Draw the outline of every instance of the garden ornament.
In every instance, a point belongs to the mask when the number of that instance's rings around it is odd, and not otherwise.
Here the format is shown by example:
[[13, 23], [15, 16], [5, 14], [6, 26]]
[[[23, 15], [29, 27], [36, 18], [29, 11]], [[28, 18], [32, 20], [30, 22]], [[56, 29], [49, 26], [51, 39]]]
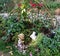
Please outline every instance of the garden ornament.
[[36, 40], [36, 32], [32, 31], [34, 32], [30, 35], [30, 38], [32, 38], [32, 40]]
[[24, 40], [24, 34], [22, 33], [18, 35], [18, 39]]
[[24, 34], [22, 33], [18, 35], [18, 47], [21, 52], [23, 52], [24, 48], [25, 48], [24, 41]]

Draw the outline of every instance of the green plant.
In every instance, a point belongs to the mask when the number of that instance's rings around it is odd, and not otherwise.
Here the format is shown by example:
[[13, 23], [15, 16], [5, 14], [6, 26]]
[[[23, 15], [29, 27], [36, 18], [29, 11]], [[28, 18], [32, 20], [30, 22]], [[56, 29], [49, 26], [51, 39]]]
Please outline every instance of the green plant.
[[[42, 39], [38, 38], [40, 40], [38, 41], [37, 42], [37, 46], [40, 50], [40, 52], [35, 52], [35, 47], [32, 47], [33, 45], [29, 48], [30, 52], [32, 52], [33, 56], [37, 55], [42, 56], [54, 56], [52, 55], [57, 56], [59, 56], [60, 55], [59, 52], [60, 52], [59, 49], [60, 51], [59, 44], [60, 46], [59, 40], [60, 42], [59, 38], [60, 40], [59, 34], [57, 34], [58, 32], [57, 33], [58, 29], [56, 32], [56, 37], [55, 35], [54, 39], [47, 38], [47, 37], [43, 35], [41, 37], [40, 35], [38, 36], [43, 38]], [[60, 33], [60, 32], [59, 31], [59, 33]]]
[[15, 5], [13, 1], [11, 0], [0, 0], [0, 12], [6, 12], [4, 11], [9, 12], [13, 9], [13, 8]]
[[49, 2], [49, 4], [47, 4], [48, 8], [53, 9], [59, 8], [60, 6], [60, 2]]

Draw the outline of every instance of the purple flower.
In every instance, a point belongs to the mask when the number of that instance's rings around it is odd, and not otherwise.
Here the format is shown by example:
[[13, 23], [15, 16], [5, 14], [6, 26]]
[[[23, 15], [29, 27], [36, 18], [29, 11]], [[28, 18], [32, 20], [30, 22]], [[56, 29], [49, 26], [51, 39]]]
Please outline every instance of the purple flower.
[[30, 51], [30, 56], [32, 56], [32, 53]]

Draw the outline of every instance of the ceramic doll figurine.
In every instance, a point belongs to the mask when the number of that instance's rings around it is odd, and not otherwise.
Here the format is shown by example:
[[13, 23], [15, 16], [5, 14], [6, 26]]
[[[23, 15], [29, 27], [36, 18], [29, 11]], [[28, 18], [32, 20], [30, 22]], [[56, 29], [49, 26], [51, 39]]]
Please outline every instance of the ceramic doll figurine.
[[20, 52], [24, 52], [23, 51], [25, 47], [24, 42], [24, 34], [22, 33], [18, 35], [18, 50], [19, 48]]

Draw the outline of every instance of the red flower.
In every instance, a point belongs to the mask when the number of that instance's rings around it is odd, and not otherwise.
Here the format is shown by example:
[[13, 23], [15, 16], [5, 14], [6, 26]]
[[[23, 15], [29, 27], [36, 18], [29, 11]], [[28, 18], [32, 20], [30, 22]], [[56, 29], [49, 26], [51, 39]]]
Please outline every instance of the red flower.
[[22, 4], [18, 4], [18, 7], [22, 6], [20, 5]]
[[31, 4], [32, 7], [36, 7], [36, 4]]
[[31, 1], [30, 0], [30, 4], [32, 7], [36, 7], [38, 5], [36, 4]]
[[43, 7], [43, 3], [37, 3], [39, 4], [34, 3], [31, 1], [30, 0], [30, 5], [33, 7]]
[[44, 6], [42, 5], [44, 4], [40, 3], [38, 4], [37, 5], [37, 6], [42, 7]]

